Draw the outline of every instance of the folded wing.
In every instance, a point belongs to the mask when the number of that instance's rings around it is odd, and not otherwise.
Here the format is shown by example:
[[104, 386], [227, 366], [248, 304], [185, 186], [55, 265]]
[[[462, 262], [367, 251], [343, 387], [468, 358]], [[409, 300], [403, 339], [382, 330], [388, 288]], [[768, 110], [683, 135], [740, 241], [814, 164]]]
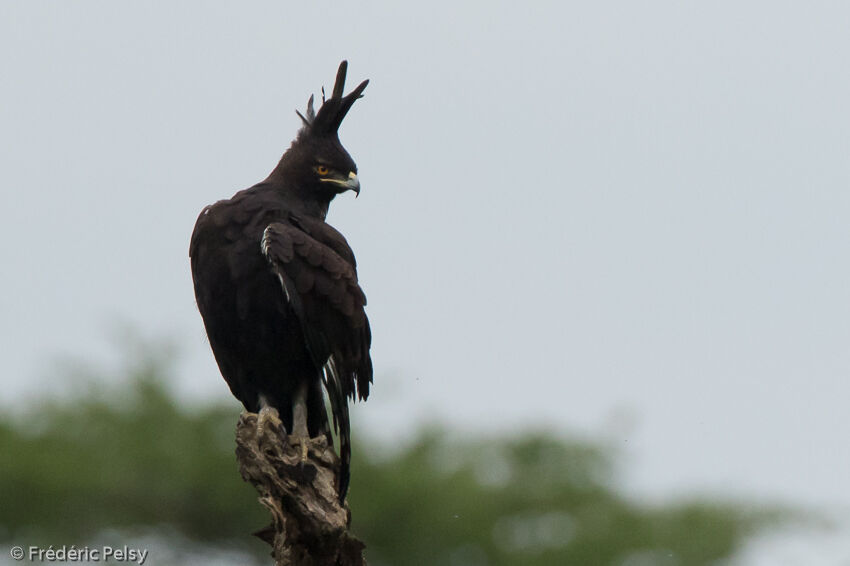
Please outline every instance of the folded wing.
[[371, 338], [369, 323], [364, 310], [366, 298], [358, 283], [354, 256], [342, 235], [321, 220], [291, 216], [288, 222], [276, 222], [267, 226], [262, 237], [262, 251], [274, 273], [281, 282], [282, 290], [301, 324], [309, 351], [317, 367], [323, 367], [323, 378], [333, 413], [335, 427], [339, 435], [342, 470], [340, 479], [342, 491], [347, 487], [350, 458], [348, 399], [366, 399], [372, 379], [372, 365], [369, 353]]

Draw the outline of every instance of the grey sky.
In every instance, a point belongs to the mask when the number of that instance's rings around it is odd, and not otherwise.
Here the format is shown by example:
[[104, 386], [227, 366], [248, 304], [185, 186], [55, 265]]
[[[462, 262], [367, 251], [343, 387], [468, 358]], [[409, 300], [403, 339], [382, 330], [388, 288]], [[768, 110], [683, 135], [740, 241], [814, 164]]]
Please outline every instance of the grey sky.
[[108, 352], [107, 321], [123, 317], [147, 333], [177, 335], [186, 353], [177, 390], [188, 396], [229, 399], [209, 351], [192, 295], [186, 248], [200, 208], [266, 177], [300, 125], [294, 109], [332, 82], [338, 61], [349, 58], [349, 81], [373, 81], [342, 126], [341, 139], [357, 162], [364, 189], [359, 200], [344, 196], [332, 205], [329, 221], [347, 236], [357, 255], [373, 325], [376, 380], [372, 400], [355, 410], [355, 428], [404, 434], [415, 423], [439, 418], [476, 431], [534, 425], [605, 435], [625, 450], [625, 477], [639, 494], [664, 495], [695, 489], [747, 493], [850, 508], [850, 410], [850, 267], [850, 112], [850, 9], [838, 2], [716, 2], [695, 7], [676, 2], [419, 4], [241, 3], [238, 9], [211, 3], [5, 2], [0, 6], [0, 165], [5, 216], [0, 228], [0, 333], [8, 375], [0, 401], [11, 402], [37, 394], [47, 381], [45, 360], [62, 352], [97, 358]]

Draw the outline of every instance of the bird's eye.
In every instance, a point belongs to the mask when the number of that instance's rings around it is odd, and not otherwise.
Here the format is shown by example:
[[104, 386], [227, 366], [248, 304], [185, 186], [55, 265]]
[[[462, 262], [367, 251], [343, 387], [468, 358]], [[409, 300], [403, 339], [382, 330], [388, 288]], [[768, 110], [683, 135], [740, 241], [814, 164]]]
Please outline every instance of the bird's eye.
[[329, 173], [329, 169], [328, 167], [323, 165], [316, 166], [316, 170], [318, 174], [323, 176], [328, 174]]

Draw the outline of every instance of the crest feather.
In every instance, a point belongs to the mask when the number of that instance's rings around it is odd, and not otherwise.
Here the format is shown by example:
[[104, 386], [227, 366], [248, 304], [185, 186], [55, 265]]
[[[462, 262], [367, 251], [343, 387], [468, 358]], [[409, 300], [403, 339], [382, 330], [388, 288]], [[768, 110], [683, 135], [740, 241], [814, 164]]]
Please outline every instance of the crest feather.
[[311, 94], [305, 115], [296, 110], [304, 125], [301, 132], [316, 135], [327, 135], [336, 134], [341, 123], [355, 101], [363, 96], [362, 94], [369, 82], [368, 80], [363, 81], [349, 95], [343, 96], [345, 80], [347, 73], [347, 61], [343, 59], [338, 69], [331, 98], [324, 99], [324, 88], [322, 88], [323, 96], [323, 104], [316, 113], [313, 107], [314, 98]]

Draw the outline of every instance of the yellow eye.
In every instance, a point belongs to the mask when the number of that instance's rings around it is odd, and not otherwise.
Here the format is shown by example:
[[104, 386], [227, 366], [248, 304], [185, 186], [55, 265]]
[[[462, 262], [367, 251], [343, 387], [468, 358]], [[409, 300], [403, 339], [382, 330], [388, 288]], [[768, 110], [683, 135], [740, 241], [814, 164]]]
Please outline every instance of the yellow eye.
[[328, 167], [323, 165], [316, 166], [316, 170], [318, 174], [323, 176], [328, 174], [329, 173], [329, 169]]

